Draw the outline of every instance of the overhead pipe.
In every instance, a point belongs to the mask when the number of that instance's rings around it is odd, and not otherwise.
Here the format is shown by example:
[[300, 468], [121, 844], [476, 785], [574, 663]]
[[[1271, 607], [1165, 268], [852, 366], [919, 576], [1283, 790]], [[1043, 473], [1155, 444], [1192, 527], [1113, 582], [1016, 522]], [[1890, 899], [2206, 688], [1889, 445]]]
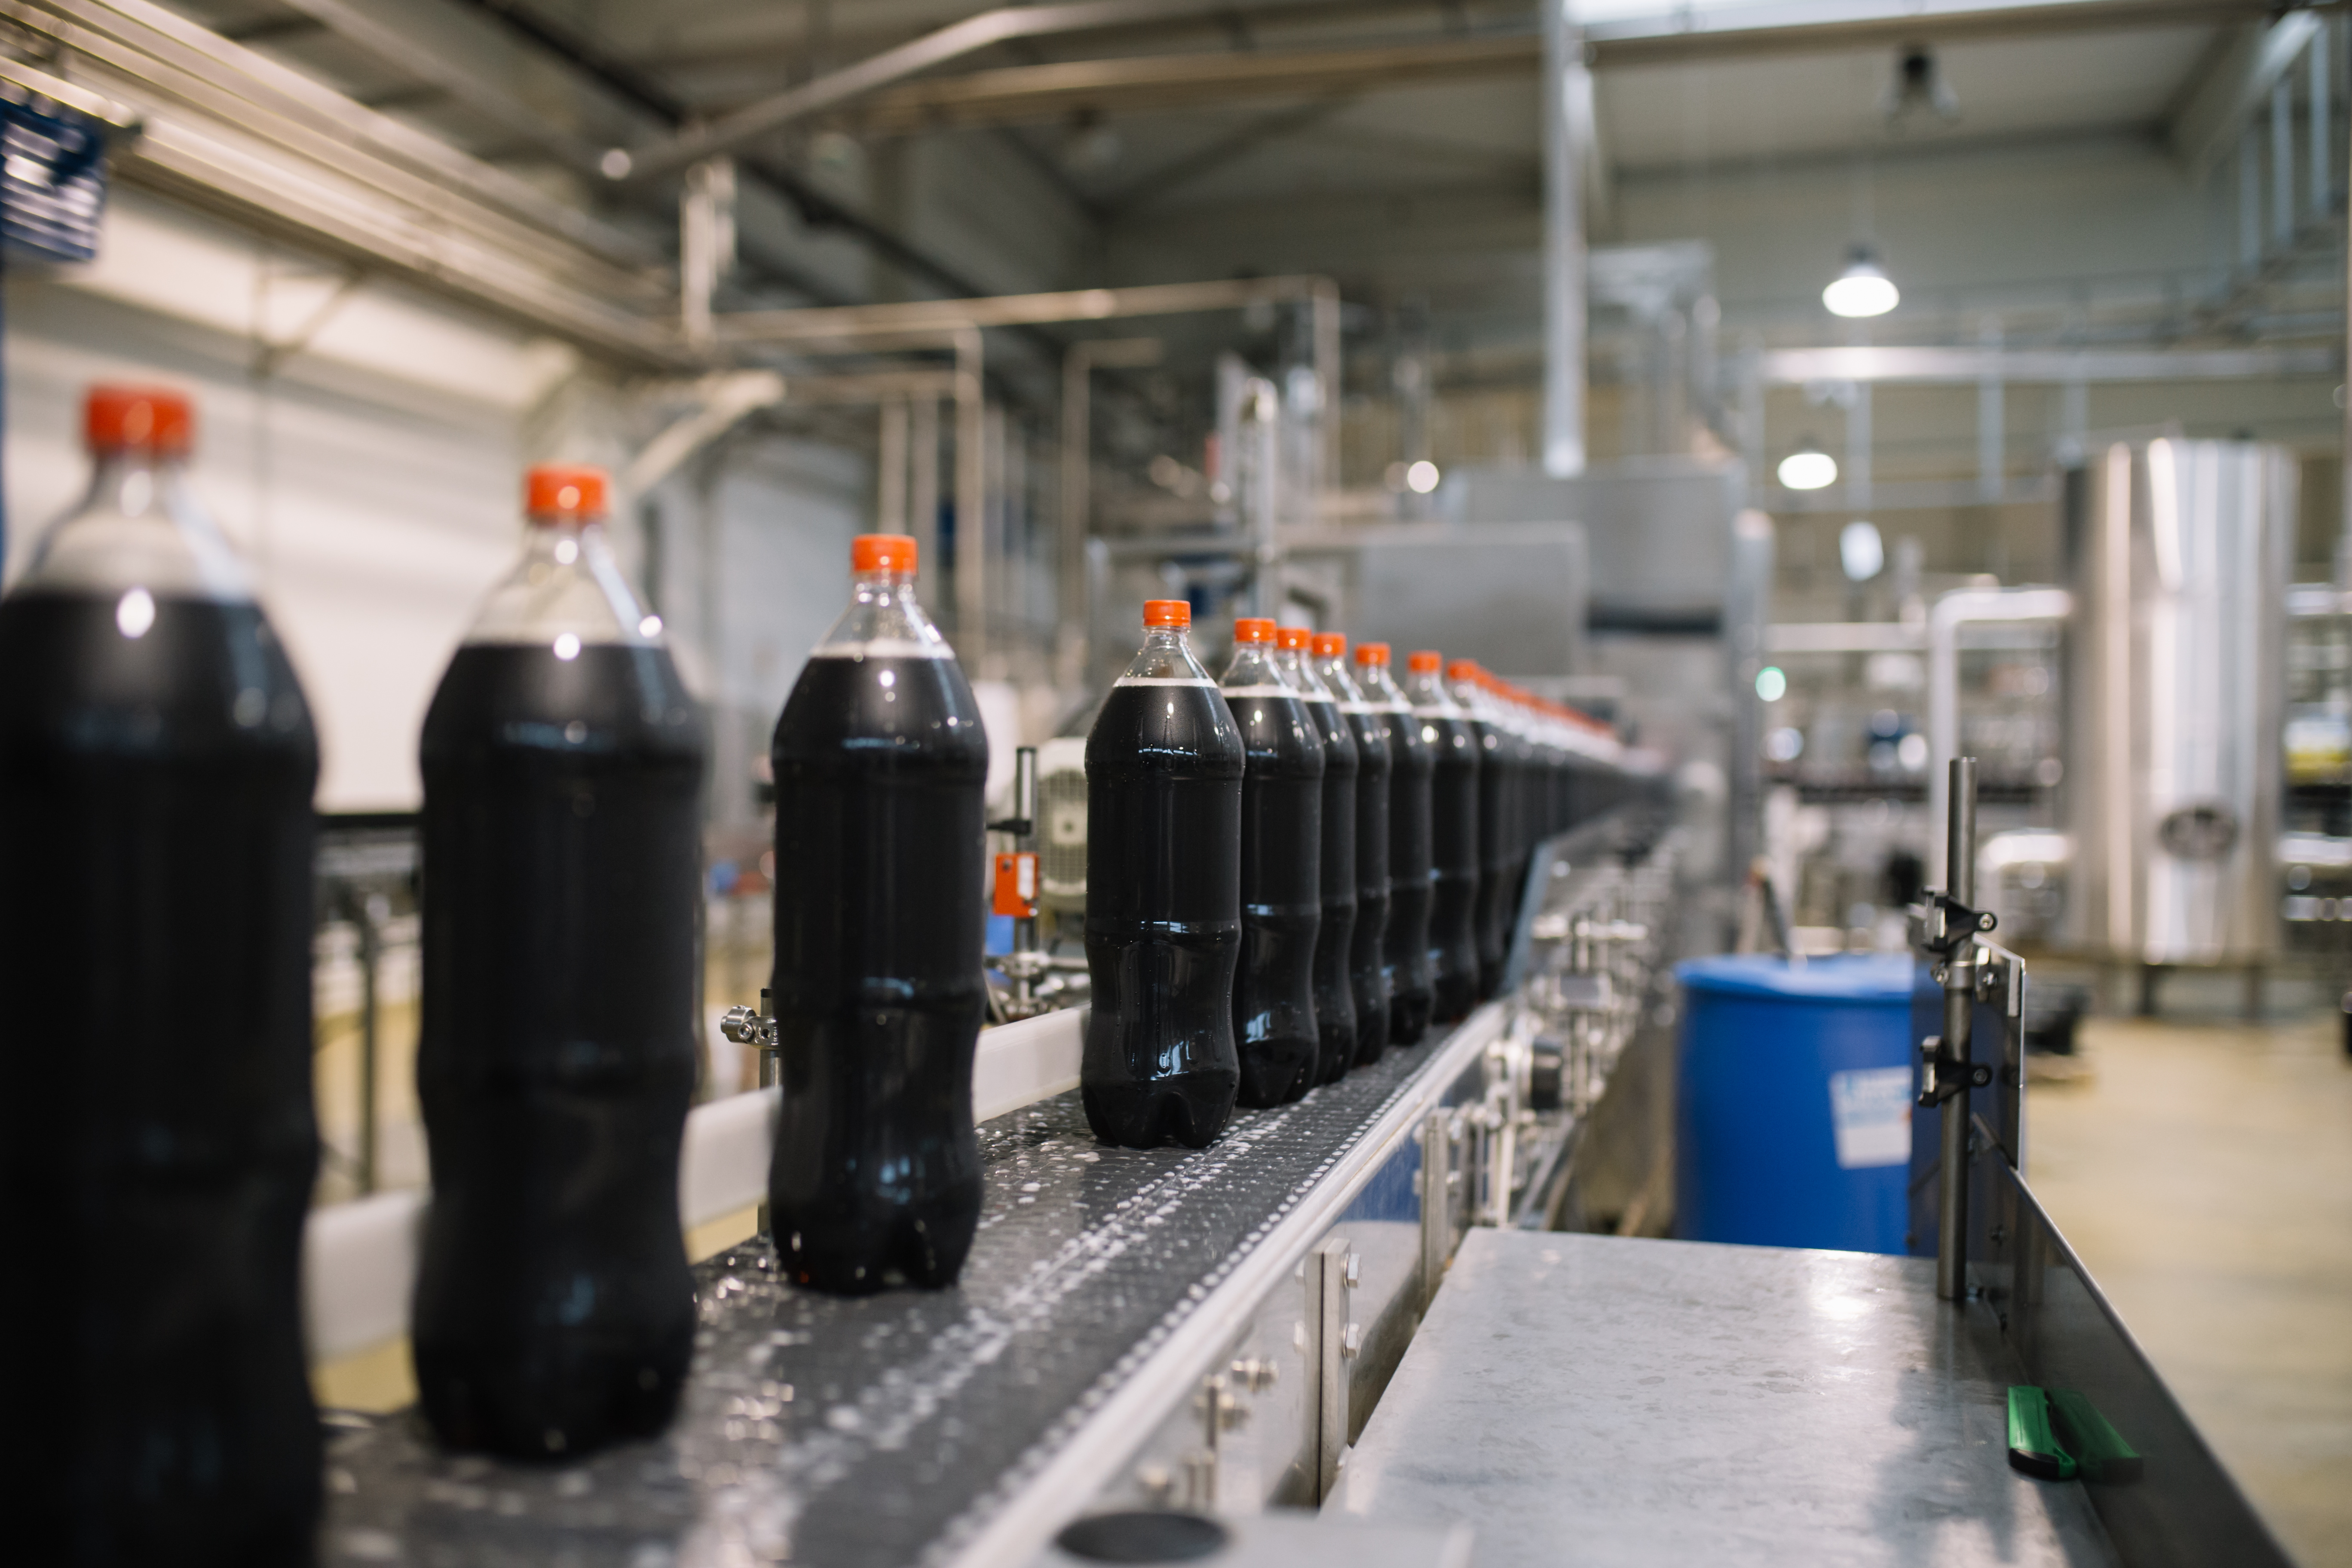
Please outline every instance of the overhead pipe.
[[[1963, 626], [1989, 623], [2063, 620], [2072, 614], [2073, 599], [2068, 591], [2053, 588], [2012, 588], [2005, 589], [1958, 589], [1937, 597], [1928, 615], [1927, 724], [1930, 824], [1945, 822], [1950, 811], [1948, 768], [1958, 756], [1958, 638]], [[1932, 886], [1952, 885], [1943, 846], [1931, 841], [1927, 879]], [[1972, 879], [1973, 866], [1958, 873]]]

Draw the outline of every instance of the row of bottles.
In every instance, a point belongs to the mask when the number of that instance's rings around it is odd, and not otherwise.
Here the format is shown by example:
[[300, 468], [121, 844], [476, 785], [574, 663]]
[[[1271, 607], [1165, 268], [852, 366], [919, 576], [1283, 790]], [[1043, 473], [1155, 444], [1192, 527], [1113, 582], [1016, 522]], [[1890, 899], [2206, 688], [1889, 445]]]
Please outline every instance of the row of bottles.
[[[319, 1443], [300, 1342], [299, 1256], [317, 1151], [310, 1079], [311, 870], [318, 747], [302, 691], [235, 554], [187, 490], [192, 412], [172, 393], [100, 388], [88, 401], [92, 489], [40, 542], [0, 618], [0, 966], [15, 1079], [0, 1123], [0, 1332], [28, 1347], [0, 1490], [43, 1561], [304, 1562], [319, 1510]], [[488, 599], [436, 689], [422, 731], [422, 1016], [417, 1074], [434, 1181], [411, 1321], [423, 1415], [448, 1447], [529, 1458], [568, 1458], [666, 1426], [687, 1377], [697, 1319], [677, 1209], [678, 1153], [692, 1089], [706, 722], [606, 540], [602, 471], [547, 467], [527, 476], [523, 558]], [[1241, 1104], [1278, 1105], [1460, 1016], [1496, 984], [1533, 844], [1579, 816], [1571, 720], [1422, 653], [1400, 689], [1382, 647], [1244, 619], [1222, 684], [1191, 653], [1185, 602], [1153, 601], [1143, 651], [1103, 703], [1091, 737], [1086, 1113], [1108, 1142], [1206, 1144]], [[782, 1095], [768, 1194], [779, 1264], [799, 1284], [841, 1294], [953, 1283], [973, 1241], [982, 1193], [970, 1090], [982, 1018], [986, 736], [966, 678], [915, 596], [915, 542], [877, 534], [854, 542], [852, 602], [809, 658], [777, 721], [773, 1017]]]
[[[301, 1340], [299, 1254], [319, 1149], [311, 1086], [312, 869], [319, 749], [302, 689], [236, 554], [189, 491], [192, 408], [172, 392], [100, 387], [85, 409], [94, 479], [83, 502], [43, 537], [0, 612], [0, 950], [13, 1090], [0, 1104], [0, 1332], [37, 1350], [18, 1378], [0, 1494], [38, 1561], [268, 1563], [312, 1560], [321, 1451]], [[412, 1342], [423, 1415], [446, 1446], [527, 1458], [570, 1458], [667, 1425], [689, 1367], [697, 1314], [677, 1206], [680, 1143], [693, 1088], [706, 721], [605, 539], [606, 479], [599, 469], [543, 468], [527, 476], [523, 559], [488, 600], [436, 689], [421, 734], [422, 985], [418, 1079], [434, 1184], [413, 1300]], [[980, 879], [987, 743], [970, 688], [912, 596], [913, 542], [886, 535], [856, 542], [854, 601], [812, 657], [778, 723], [777, 1034], [785, 1089], [769, 1192], [782, 1264], [802, 1283], [843, 1292], [951, 1282], [971, 1241], [981, 1194], [970, 1077], [984, 1004]]]
[[1463, 1016], [1501, 986], [1536, 845], [1612, 803], [1613, 740], [1590, 720], [1512, 689], [1468, 662], [1413, 652], [1402, 688], [1391, 677], [1387, 645], [1363, 643], [1348, 663], [1346, 637], [1244, 616], [1234, 623], [1234, 652], [1221, 679], [1213, 679], [1190, 647], [1188, 601], [1147, 602], [1143, 649], [1101, 705], [1087, 742], [1088, 875], [1086, 943], [1094, 992], [1084, 1047], [1082, 1093], [1092, 1130], [1111, 1144], [1205, 1146], [1235, 1108], [1280, 1105]]

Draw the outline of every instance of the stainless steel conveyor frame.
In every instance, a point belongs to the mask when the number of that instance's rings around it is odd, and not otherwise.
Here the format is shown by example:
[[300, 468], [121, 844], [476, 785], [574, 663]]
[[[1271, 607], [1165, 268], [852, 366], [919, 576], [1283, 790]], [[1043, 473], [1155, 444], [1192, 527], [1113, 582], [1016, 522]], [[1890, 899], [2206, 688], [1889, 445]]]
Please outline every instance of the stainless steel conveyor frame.
[[[664, 1438], [552, 1470], [439, 1454], [406, 1418], [343, 1417], [331, 1447], [326, 1557], [356, 1563], [398, 1555], [454, 1563], [814, 1561], [833, 1564], [1024, 1564], [1072, 1515], [1126, 1499], [1246, 1511], [1322, 1498], [1467, 1228], [1510, 1214], [1509, 1189], [1539, 1164], [1521, 1151], [1558, 1132], [1524, 1106], [1537, 1017], [1508, 994], [1447, 1032], [1286, 1107], [1244, 1112], [1209, 1150], [1111, 1151], [1094, 1142], [1072, 1091], [994, 1118], [981, 1128], [986, 1193], [979, 1240], [959, 1289], [843, 1300], [789, 1289], [764, 1237], [719, 1254], [696, 1270], [702, 1313], [694, 1374], [679, 1418]], [[1577, 868], [1636, 861], [1655, 846], [1657, 825], [1643, 806], [1590, 826], [1545, 847], [1521, 920], [1521, 966], [1536, 914], [1612, 881], [1580, 879]]]

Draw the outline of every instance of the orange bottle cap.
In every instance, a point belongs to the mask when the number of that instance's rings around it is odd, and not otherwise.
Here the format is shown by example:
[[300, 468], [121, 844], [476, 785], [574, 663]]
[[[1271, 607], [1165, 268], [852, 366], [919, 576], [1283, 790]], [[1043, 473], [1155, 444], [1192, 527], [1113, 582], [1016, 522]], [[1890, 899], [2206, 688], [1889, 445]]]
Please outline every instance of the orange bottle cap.
[[1439, 671], [1444, 663], [1443, 655], [1437, 650], [1416, 650], [1409, 655], [1408, 665], [1409, 671], [1415, 674]]
[[1273, 619], [1262, 617], [1239, 617], [1234, 623], [1234, 637], [1236, 644], [1269, 644], [1274, 642], [1276, 635], [1276, 625]]
[[1143, 607], [1143, 621], [1146, 628], [1189, 628], [1192, 617], [1190, 601], [1182, 599], [1154, 599], [1145, 601]]
[[1390, 646], [1384, 642], [1363, 642], [1357, 647], [1354, 656], [1357, 665], [1368, 667], [1384, 667], [1390, 662], [1391, 653]]
[[101, 384], [89, 389], [85, 401], [85, 440], [90, 451], [141, 450], [165, 456], [184, 456], [192, 447], [192, 403], [183, 393], [162, 388]]
[[1309, 627], [1279, 626], [1276, 633], [1277, 647], [1286, 650], [1308, 648], [1314, 635]]
[[859, 574], [885, 572], [901, 575], [911, 575], [917, 571], [919, 553], [918, 541], [913, 537], [900, 534], [865, 534], [853, 538], [851, 554], [853, 572]]
[[1337, 658], [1346, 655], [1348, 639], [1345, 635], [1333, 632], [1318, 632], [1314, 635], [1311, 646], [1313, 654], [1318, 658]]
[[1450, 679], [1459, 682], [1480, 683], [1483, 672], [1475, 661], [1465, 658], [1456, 658], [1448, 667], [1447, 673]]
[[609, 482], [605, 470], [596, 467], [564, 465], [541, 465], [527, 470], [525, 509], [530, 520], [540, 522], [587, 521], [602, 520], [607, 514]]

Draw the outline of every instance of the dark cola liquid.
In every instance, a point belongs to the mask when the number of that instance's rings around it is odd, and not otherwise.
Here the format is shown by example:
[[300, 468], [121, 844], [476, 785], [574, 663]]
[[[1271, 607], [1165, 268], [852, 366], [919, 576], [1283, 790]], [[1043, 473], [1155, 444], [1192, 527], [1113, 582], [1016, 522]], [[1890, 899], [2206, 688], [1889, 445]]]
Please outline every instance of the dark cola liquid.
[[152, 625], [136, 639], [118, 629], [115, 597], [31, 593], [0, 603], [0, 979], [11, 1045], [0, 1136], [0, 1338], [11, 1350], [0, 1442], [0, 1490], [16, 1562], [268, 1565], [311, 1562], [321, 1457], [299, 1317], [299, 1258], [317, 1155], [311, 1081], [311, 889], [316, 741], [299, 689], [279, 647], [255, 606], [157, 597]]
[[663, 1429], [674, 1411], [689, 1360], [696, 1316], [677, 1207], [678, 1150], [696, 1072], [696, 935], [700, 881], [699, 794], [709, 742], [667, 650], [592, 644], [566, 661], [543, 644], [462, 646], [444, 676], [423, 726], [422, 1014], [417, 1073], [434, 1185], [415, 1300], [413, 1347], [423, 1412], [445, 1445], [519, 1457], [566, 1457]]
[[1389, 1042], [1390, 998], [1382, 952], [1390, 905], [1390, 779], [1391, 762], [1384, 713], [1364, 712], [1345, 714], [1356, 744], [1360, 768], [1356, 782], [1355, 861], [1358, 887], [1355, 927], [1351, 933], [1349, 966], [1356, 1022], [1354, 1065], [1368, 1066], [1377, 1061]]
[[1082, 1062], [1082, 1100], [1093, 1132], [1108, 1143], [1151, 1148], [1171, 1138], [1195, 1149], [1212, 1142], [1231, 1118], [1240, 1076], [1233, 1018], [1234, 976], [1241, 950], [1240, 850], [1244, 754], [1219, 692], [1210, 684], [1114, 686], [1097, 714], [1086, 748], [1088, 792], [1086, 945], [1092, 983]]
[[1357, 917], [1356, 820], [1359, 761], [1353, 733], [1335, 701], [1303, 702], [1322, 742], [1325, 770], [1321, 792], [1319, 866], [1320, 915], [1314, 960], [1314, 1002], [1318, 1042], [1315, 1083], [1333, 1083], [1343, 1078], [1353, 1063], [1358, 1047], [1357, 1025], [1350, 965]]
[[1390, 742], [1390, 904], [1382, 950], [1390, 1002], [1389, 1041], [1409, 1047], [1424, 1037], [1433, 1014], [1429, 942], [1433, 863], [1433, 748], [1423, 738], [1422, 726], [1409, 712], [1383, 712]]
[[1225, 697], [1241, 734], [1247, 761], [1242, 804], [1240, 888], [1243, 944], [1234, 991], [1234, 1031], [1240, 1063], [1239, 1104], [1264, 1108], [1297, 1099], [1315, 1084], [1320, 1047], [1314, 1004], [1314, 958], [1320, 924], [1320, 826], [1323, 763], [1318, 734], [1303, 701], [1287, 694]]
[[1482, 1000], [1493, 996], [1499, 988], [1507, 952], [1517, 879], [1511, 874], [1518, 807], [1516, 792], [1518, 779], [1512, 738], [1499, 726], [1474, 719], [1469, 725], [1478, 754], [1478, 856], [1480, 877], [1474, 922], [1478, 957], [1477, 997]]
[[771, 1223], [780, 1260], [798, 1283], [837, 1293], [873, 1292], [898, 1280], [930, 1289], [956, 1279], [975, 1234], [982, 1192], [971, 1098], [974, 1055], [987, 1005], [983, 969], [986, 737], [961, 668], [951, 658], [813, 657], [803, 668], [775, 730], [776, 850], [774, 1014], [778, 1021], [782, 1104], [770, 1182]]
[[1433, 1019], [1439, 1022], [1459, 1021], [1476, 1005], [1479, 968], [1475, 920], [1479, 883], [1478, 754], [1469, 723], [1458, 718], [1422, 716], [1418, 721], [1435, 755], [1433, 796], [1433, 890], [1428, 935], [1432, 968]]

